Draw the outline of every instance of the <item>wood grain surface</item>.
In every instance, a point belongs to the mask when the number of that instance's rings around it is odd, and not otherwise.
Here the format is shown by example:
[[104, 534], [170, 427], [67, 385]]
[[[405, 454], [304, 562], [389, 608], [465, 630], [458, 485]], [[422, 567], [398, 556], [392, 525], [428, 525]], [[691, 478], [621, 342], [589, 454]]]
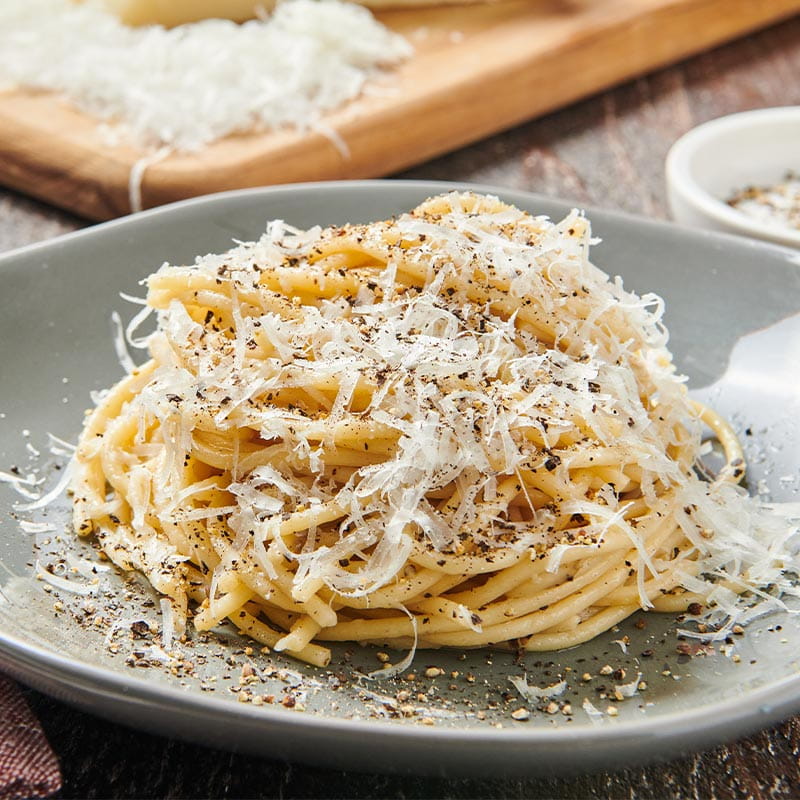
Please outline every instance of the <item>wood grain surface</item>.
[[[196, 154], [174, 155], [147, 168], [141, 189], [144, 208], [223, 189], [308, 180], [378, 177], [471, 142], [636, 75], [799, 11], [800, 0], [508, 0], [459, 8], [431, 8], [384, 12], [381, 17], [388, 26], [409, 37], [416, 49], [413, 57], [386, 80], [386, 90], [363, 97], [323, 120], [347, 146], [347, 156], [321, 133], [285, 131], [228, 137]], [[105, 219], [129, 212], [129, 178], [132, 167], [144, 154], [130, 147], [108, 147], [95, 123], [49, 94], [0, 93], [0, 182], [94, 219]]]
[[[800, 717], [751, 737], [675, 761], [616, 772], [552, 779], [510, 780], [494, 773], [488, 763], [484, 780], [440, 780], [341, 773], [235, 755], [139, 733], [75, 711], [38, 693], [29, 692], [29, 696], [64, 767], [64, 798], [480, 798], [699, 798], [800, 798]], [[793, 20], [621, 87], [414, 169], [398, 177], [478, 181], [549, 194], [586, 204], [615, 208], [655, 217], [667, 216], [662, 168], [667, 149], [677, 136], [698, 123], [736, 110], [800, 103], [800, 20]], [[85, 224], [81, 220], [0, 189], [0, 250], [41, 239]]]

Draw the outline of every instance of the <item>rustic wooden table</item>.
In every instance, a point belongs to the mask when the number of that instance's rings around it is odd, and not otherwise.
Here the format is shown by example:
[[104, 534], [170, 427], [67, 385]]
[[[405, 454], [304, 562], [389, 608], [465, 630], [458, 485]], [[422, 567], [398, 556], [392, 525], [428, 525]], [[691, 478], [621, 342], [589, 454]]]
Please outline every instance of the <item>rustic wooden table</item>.
[[[665, 764], [565, 779], [514, 780], [490, 774], [483, 780], [441, 780], [340, 773], [234, 755], [132, 731], [78, 712], [36, 692], [27, 694], [63, 764], [65, 797], [159, 797], [370, 798], [475, 797], [800, 798], [800, 717], [736, 743]], [[603, 94], [417, 168], [397, 177], [474, 181], [532, 191], [572, 200], [579, 205], [597, 205], [654, 217], [667, 217], [663, 176], [664, 157], [671, 143], [690, 127], [709, 119], [739, 110], [800, 103], [800, 19], [796, 19]], [[78, 228], [85, 222], [15, 194], [0, 190], [0, 251]]]

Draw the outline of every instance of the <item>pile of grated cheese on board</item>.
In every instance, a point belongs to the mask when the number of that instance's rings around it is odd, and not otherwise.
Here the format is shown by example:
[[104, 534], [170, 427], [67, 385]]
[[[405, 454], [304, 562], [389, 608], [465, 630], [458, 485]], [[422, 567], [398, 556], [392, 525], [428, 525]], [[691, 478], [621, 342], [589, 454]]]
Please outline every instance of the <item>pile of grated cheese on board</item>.
[[111, 143], [123, 142], [154, 150], [161, 148], [191, 152], [230, 134], [288, 127], [325, 129], [319, 121], [322, 114], [358, 97], [369, 79], [410, 56], [412, 48], [404, 39], [377, 22], [366, 8], [337, 0], [284, 0], [269, 17], [240, 24], [221, 19], [210, 19], [170, 29], [161, 26], [127, 27], [98, 0], [77, 4], [69, 0], [3, 0], [0, 4], [0, 90], [24, 89], [56, 92], [74, 107], [108, 124], [107, 133]]

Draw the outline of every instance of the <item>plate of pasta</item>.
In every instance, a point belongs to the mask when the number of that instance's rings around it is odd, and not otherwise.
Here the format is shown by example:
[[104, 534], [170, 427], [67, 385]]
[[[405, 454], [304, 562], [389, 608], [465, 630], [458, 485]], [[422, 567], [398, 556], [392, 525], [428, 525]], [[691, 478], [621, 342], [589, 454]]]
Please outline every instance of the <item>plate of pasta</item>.
[[0, 401], [0, 511], [3, 515], [0, 662], [12, 675], [91, 711], [141, 727], [261, 754], [338, 766], [426, 772], [477, 773], [486, 766], [522, 774], [624, 764], [678, 753], [761, 727], [800, 708], [798, 433], [800, 346], [800, 271], [793, 252], [499, 189], [432, 183], [381, 181], [300, 185], [234, 192], [176, 204], [2, 256], [1, 339], [7, 343]]

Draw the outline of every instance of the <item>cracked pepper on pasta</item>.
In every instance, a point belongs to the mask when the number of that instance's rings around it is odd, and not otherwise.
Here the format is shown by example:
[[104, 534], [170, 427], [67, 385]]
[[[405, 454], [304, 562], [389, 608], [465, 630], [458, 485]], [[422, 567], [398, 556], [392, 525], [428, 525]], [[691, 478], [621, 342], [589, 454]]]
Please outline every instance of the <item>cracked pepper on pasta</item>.
[[[78, 449], [73, 483], [76, 530], [97, 536], [107, 556], [124, 570], [140, 570], [169, 602], [169, 625], [182, 632], [188, 617], [202, 631], [229, 618], [245, 635], [316, 665], [328, 663], [330, 641], [360, 641], [407, 647], [471, 647], [503, 643], [525, 650], [554, 650], [586, 641], [640, 609], [681, 610], [702, 602], [719, 630], [739, 618], [739, 597], [748, 589], [781, 581], [786, 526], [765, 517], [736, 484], [744, 472], [742, 453], [730, 427], [712, 411], [693, 403], [672, 364], [658, 296], [633, 294], [589, 262], [590, 224], [578, 211], [555, 223], [482, 195], [452, 193], [433, 198], [393, 220], [303, 231], [272, 221], [261, 239], [186, 266], [163, 266], [148, 279], [148, 306], [157, 313], [158, 329], [146, 341], [151, 358], [108, 391], [87, 419]], [[703, 422], [713, 430], [725, 450], [727, 464], [712, 481], [698, 475]]]

